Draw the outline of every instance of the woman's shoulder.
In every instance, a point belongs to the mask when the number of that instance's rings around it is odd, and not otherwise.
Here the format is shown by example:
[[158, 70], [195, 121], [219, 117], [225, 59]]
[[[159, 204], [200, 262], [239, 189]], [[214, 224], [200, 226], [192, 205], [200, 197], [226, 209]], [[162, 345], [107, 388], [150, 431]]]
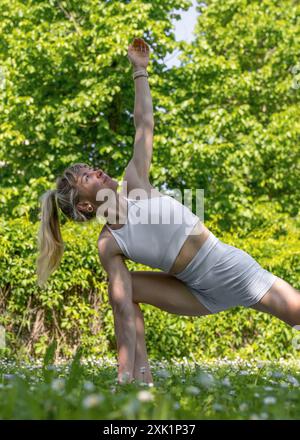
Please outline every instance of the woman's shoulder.
[[111, 231], [107, 226], [105, 223], [99, 235], [97, 245], [98, 243], [98, 250], [102, 255], [106, 254], [107, 256], [111, 257], [118, 254], [121, 254], [125, 256], [122, 251], [122, 250], [116, 241]]
[[129, 200], [139, 200], [155, 198], [165, 195], [159, 191], [159, 190], [152, 186], [150, 182], [142, 182], [138, 185], [134, 185], [124, 179], [121, 184], [120, 196], [125, 198]]

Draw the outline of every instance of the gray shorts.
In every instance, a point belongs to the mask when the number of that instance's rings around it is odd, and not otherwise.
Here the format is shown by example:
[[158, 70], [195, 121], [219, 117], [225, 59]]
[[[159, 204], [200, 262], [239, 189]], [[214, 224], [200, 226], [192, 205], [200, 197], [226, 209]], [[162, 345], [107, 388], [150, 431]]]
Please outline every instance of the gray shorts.
[[183, 271], [173, 276], [184, 282], [197, 299], [212, 313], [216, 313], [237, 306], [241, 306], [248, 307], [258, 302], [272, 286], [277, 276], [262, 268], [258, 262], [246, 252], [233, 246], [227, 244], [218, 239], [211, 231], [209, 236], [197, 253]]

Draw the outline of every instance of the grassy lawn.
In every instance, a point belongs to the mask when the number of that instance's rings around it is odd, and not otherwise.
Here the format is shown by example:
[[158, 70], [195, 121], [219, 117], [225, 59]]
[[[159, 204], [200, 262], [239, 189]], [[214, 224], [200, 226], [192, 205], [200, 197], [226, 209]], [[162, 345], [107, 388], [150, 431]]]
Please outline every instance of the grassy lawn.
[[53, 359], [47, 354], [43, 361], [27, 363], [0, 358], [0, 419], [124, 419], [148, 420], [159, 419], [179, 420], [184, 419], [240, 419], [244, 420], [269, 419], [300, 419], [300, 361], [245, 361], [239, 358], [235, 360], [223, 359], [216, 361], [194, 362], [169, 362], [151, 362], [154, 384], [150, 386], [140, 382], [124, 385], [117, 385], [117, 364], [110, 359], [98, 360], [91, 359], [85, 360], [76, 355], [71, 363], [53, 363]]

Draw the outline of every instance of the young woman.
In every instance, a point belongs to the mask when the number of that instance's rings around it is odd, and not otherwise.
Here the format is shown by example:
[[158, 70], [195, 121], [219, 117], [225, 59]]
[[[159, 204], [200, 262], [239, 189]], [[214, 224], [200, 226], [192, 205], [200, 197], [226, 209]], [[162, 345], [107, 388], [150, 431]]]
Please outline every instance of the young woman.
[[[146, 71], [149, 60], [149, 46], [141, 39], [135, 39], [128, 49], [128, 57], [133, 66], [135, 86], [135, 102], [134, 117], [136, 132], [133, 156], [125, 170], [124, 182], [130, 195], [139, 192], [139, 197], [126, 197], [124, 191], [118, 192], [118, 182], [99, 169], [94, 169], [84, 164], [76, 164], [66, 169], [63, 175], [57, 179], [56, 189], [47, 191], [42, 197], [41, 224], [39, 235], [39, 246], [40, 254], [37, 261], [38, 283], [42, 285], [59, 264], [63, 251], [63, 246], [58, 217], [58, 207], [73, 221], [87, 221], [97, 214], [108, 219], [99, 236], [98, 247], [100, 260], [108, 275], [108, 285], [109, 301], [113, 310], [118, 353], [118, 382], [123, 383], [134, 378], [152, 382], [145, 342], [144, 322], [139, 303], [147, 303], [169, 312], [181, 315], [199, 316], [216, 313], [238, 305], [248, 307], [274, 315], [291, 326], [300, 325], [300, 293], [287, 282], [264, 269], [246, 252], [221, 241], [186, 207], [173, 198], [156, 190], [149, 181], [149, 170], [151, 162], [154, 121], [151, 96]], [[124, 261], [125, 257], [163, 271], [129, 271]], [[175, 217], [181, 210], [184, 218], [178, 223], [164, 222], [160, 207]], [[137, 217], [144, 217], [147, 212], [156, 215], [156, 221], [138, 222]], [[104, 200], [106, 194], [109, 201]]]

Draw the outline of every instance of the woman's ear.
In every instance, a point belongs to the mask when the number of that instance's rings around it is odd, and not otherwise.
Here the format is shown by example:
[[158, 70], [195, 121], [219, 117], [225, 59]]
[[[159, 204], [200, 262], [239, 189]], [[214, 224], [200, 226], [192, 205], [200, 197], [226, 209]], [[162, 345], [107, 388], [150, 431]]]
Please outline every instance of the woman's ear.
[[92, 205], [88, 202], [78, 202], [77, 207], [78, 210], [84, 212], [91, 212], [92, 208], [93, 209]]

